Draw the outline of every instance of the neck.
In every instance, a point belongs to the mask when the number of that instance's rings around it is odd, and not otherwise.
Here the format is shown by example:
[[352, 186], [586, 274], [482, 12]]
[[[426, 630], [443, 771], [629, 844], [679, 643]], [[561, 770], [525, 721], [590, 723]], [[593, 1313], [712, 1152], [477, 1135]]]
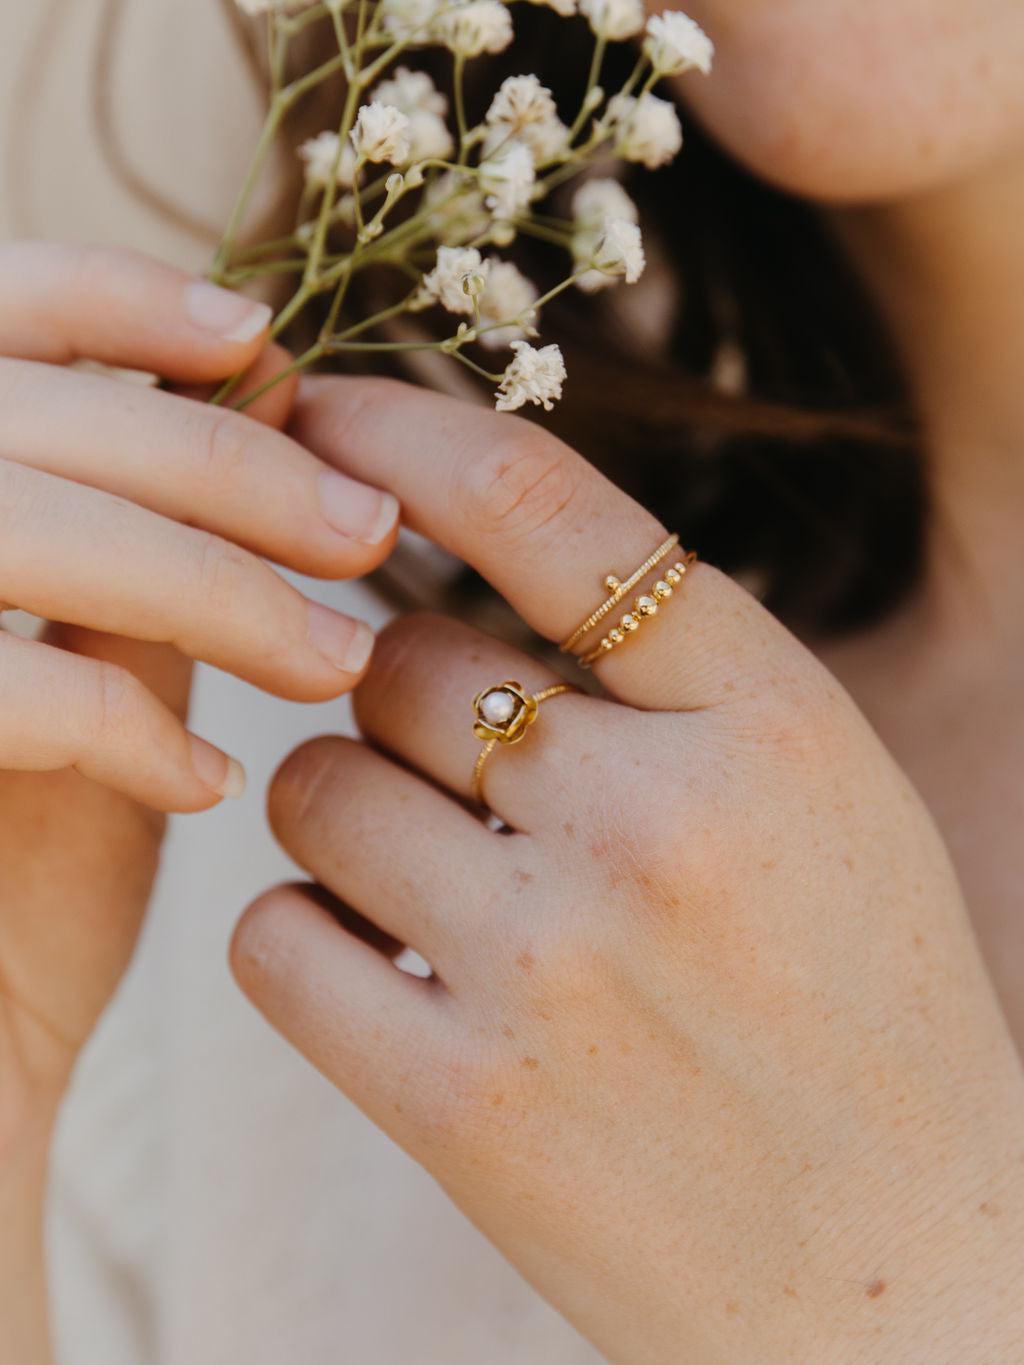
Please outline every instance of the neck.
[[843, 212], [838, 226], [883, 308], [907, 366], [925, 431], [935, 505], [928, 569], [922, 599], [930, 624], [1010, 632], [1024, 645], [1024, 381], [1024, 157], [1019, 164], [994, 167], [972, 180], [898, 205]]

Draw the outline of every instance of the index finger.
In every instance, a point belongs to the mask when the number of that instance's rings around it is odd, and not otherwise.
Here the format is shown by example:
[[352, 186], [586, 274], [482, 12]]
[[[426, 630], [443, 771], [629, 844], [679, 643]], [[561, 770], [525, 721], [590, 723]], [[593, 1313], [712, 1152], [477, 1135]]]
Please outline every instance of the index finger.
[[[407, 524], [470, 563], [499, 591], [529, 624], [552, 641], [562, 642], [608, 595], [604, 580], [611, 573], [625, 581], [666, 538], [666, 528], [579, 455], [536, 424], [393, 381], [352, 378], [304, 379], [290, 430], [327, 462], [396, 493]], [[644, 708], [691, 709], [714, 704], [763, 676], [766, 650], [795, 650], [797, 642], [748, 594], [713, 568], [699, 563], [635, 635], [594, 664], [602, 683], [620, 699]], [[632, 604], [631, 593], [586, 641], [595, 644]]]

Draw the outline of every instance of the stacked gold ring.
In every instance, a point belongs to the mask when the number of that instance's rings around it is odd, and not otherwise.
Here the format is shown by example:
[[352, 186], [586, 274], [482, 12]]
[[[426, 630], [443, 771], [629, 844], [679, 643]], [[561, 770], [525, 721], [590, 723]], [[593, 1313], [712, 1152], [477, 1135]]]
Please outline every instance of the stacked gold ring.
[[[647, 592], [643, 592], [635, 598], [631, 610], [624, 613], [619, 622], [604, 635], [597, 646], [574, 655], [581, 668], [588, 669], [598, 660], [617, 648], [638, 631], [644, 622], [657, 614], [663, 604], [671, 598], [699, 556], [694, 552], [688, 552], [668, 568]], [[648, 577], [679, 543], [679, 537], [673, 534], [623, 583], [614, 574], [607, 577], [604, 584], [612, 593], [568, 638], [561, 647], [563, 651], [569, 651], [586, 638], [609, 614], [627, 593]]]
[[607, 616], [623, 598], [657, 567], [679, 543], [679, 536], [673, 533], [627, 580], [621, 581], [615, 574], [609, 574], [603, 582], [610, 595], [560, 646], [561, 652], [569, 652]]

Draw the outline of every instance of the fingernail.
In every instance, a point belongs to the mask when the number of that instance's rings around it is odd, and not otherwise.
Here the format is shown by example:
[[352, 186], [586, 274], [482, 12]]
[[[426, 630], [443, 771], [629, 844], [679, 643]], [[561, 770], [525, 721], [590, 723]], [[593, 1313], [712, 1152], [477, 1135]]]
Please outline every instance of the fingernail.
[[335, 530], [348, 537], [367, 545], [377, 545], [391, 533], [398, 518], [399, 504], [394, 495], [361, 483], [333, 470], [325, 470], [320, 476], [320, 503], [324, 518]]
[[187, 285], [184, 291], [184, 306], [187, 317], [196, 327], [214, 334], [226, 341], [244, 345], [254, 340], [268, 325], [272, 317], [272, 310], [268, 305], [249, 299], [242, 295], [215, 285], [205, 280], [196, 280]]
[[374, 645], [374, 634], [365, 623], [352, 620], [316, 603], [310, 603], [309, 608], [309, 639], [315, 649], [334, 667], [349, 673], [360, 673], [368, 661]]
[[189, 734], [193, 770], [201, 782], [222, 798], [238, 798], [243, 794], [246, 784], [245, 770], [239, 762], [197, 736]]

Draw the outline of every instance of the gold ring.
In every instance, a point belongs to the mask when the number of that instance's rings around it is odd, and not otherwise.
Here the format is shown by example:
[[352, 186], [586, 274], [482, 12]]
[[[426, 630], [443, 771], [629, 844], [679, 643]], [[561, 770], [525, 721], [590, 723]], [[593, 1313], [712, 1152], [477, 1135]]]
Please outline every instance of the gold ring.
[[674, 593], [698, 558], [696, 552], [689, 552], [664, 573], [664, 577], [656, 582], [649, 593], [639, 595], [635, 600], [631, 611], [624, 614], [618, 625], [610, 630], [595, 648], [577, 657], [577, 661], [582, 668], [589, 669], [596, 661], [617, 648], [638, 631], [644, 622], [657, 614], [661, 606], [672, 598]]
[[474, 766], [471, 787], [473, 799], [483, 806], [482, 777], [486, 761], [496, 746], [520, 743], [536, 719], [542, 702], [558, 695], [579, 692], [580, 689], [566, 682], [558, 683], [532, 694], [527, 694], [519, 682], [508, 680], [499, 685], [486, 688], [475, 697], [473, 703], [475, 718], [473, 733], [484, 743]]
[[679, 543], [679, 536], [674, 534], [665, 540], [647, 560], [625, 580], [621, 581], [615, 574], [607, 574], [603, 585], [610, 595], [560, 646], [561, 652], [571, 652], [579, 642], [609, 614], [625, 595], [638, 585]]

